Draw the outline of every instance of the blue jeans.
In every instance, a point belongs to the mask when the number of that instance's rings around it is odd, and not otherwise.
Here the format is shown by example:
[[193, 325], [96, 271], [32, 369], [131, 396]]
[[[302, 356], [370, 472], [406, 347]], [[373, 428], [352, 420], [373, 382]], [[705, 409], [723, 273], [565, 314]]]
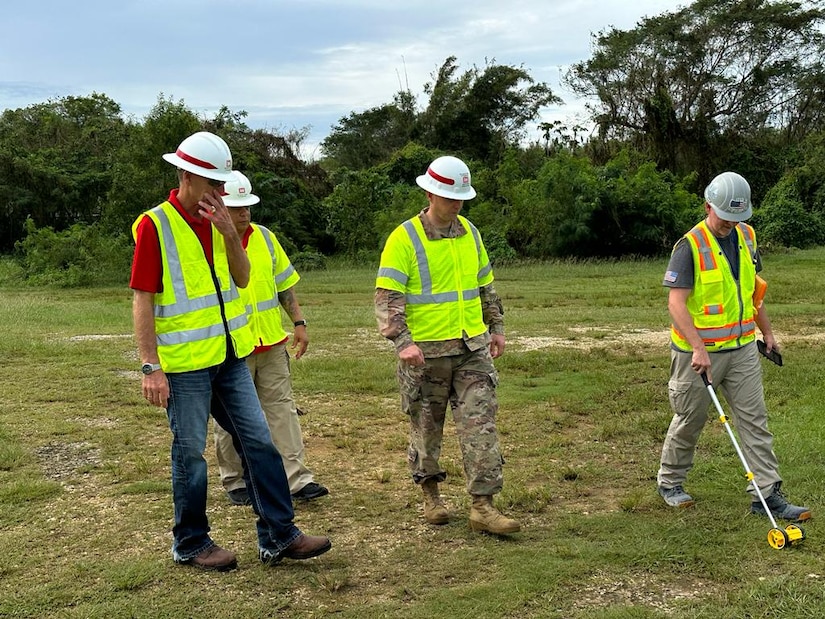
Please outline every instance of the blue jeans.
[[167, 374], [170, 390], [167, 413], [173, 438], [171, 450], [173, 498], [175, 509], [175, 524], [173, 528], [173, 558], [179, 562], [188, 561], [214, 544], [209, 535], [209, 526], [206, 514], [207, 480], [207, 465], [204, 458], [210, 410], [218, 423], [229, 433], [242, 460], [245, 481], [255, 513], [259, 548], [279, 553], [290, 545], [301, 533], [293, 522], [294, 516], [289, 488], [281, 457], [274, 446], [245, 360], [232, 358], [219, 365], [201, 370]]

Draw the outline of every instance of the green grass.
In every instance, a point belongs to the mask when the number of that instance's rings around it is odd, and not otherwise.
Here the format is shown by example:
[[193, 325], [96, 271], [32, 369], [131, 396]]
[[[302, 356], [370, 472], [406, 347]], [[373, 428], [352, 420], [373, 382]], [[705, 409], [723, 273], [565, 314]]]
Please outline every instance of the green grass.
[[165, 414], [142, 400], [131, 323], [131, 293], [123, 289], [70, 290], [7, 288], [0, 291], [2, 394], [0, 401], [0, 617], [345, 617], [658, 618], [825, 617], [823, 542], [818, 517], [822, 513], [825, 428], [821, 422], [825, 289], [820, 275], [825, 249], [768, 255], [765, 260], [769, 307], [787, 364], [782, 368], [763, 363], [771, 427], [788, 494], [816, 510], [804, 543], [785, 552], [767, 545], [768, 522], [749, 515], [741, 466], [722, 428], [714, 422], [705, 429], [687, 487], [699, 503], [686, 512], [667, 509], [654, 491], [659, 452], [671, 414], [667, 399], [668, 366], [666, 295], [660, 285], [666, 260], [535, 264], [496, 269], [497, 286], [505, 302], [508, 344], [499, 362], [499, 428], [505, 459], [505, 489], [496, 502], [523, 523], [523, 532], [507, 540], [473, 534], [466, 525], [469, 506], [453, 427], [448, 425], [442, 462], [450, 477], [441, 487], [454, 517], [447, 527], [427, 526], [405, 464], [407, 421], [400, 412], [392, 347], [378, 335], [372, 310], [373, 265], [306, 272], [297, 290], [310, 325], [310, 350], [292, 369], [310, 466], [332, 495], [296, 508], [296, 521], [304, 531], [331, 535], [334, 549], [319, 559], [265, 568], [257, 562], [253, 512], [228, 504], [219, 485], [211, 444], [206, 453], [211, 472], [209, 515], [215, 541], [238, 552], [241, 568], [228, 574], [203, 573], [171, 563], [169, 437]]

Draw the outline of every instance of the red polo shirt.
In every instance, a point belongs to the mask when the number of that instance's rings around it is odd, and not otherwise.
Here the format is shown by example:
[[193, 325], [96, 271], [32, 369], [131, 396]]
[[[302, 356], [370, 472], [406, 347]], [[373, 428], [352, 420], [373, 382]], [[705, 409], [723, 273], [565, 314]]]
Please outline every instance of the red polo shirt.
[[[158, 293], [163, 290], [162, 281], [163, 272], [160, 245], [157, 230], [153, 221], [150, 217], [144, 215], [138, 225], [136, 243], [130, 281], [130, 288], [147, 292]], [[197, 215], [193, 216], [184, 210], [177, 198], [178, 189], [173, 189], [170, 193], [168, 200], [189, 225], [199, 239], [204, 250], [205, 259], [211, 265], [213, 261], [212, 248], [212, 225], [210, 221]]]

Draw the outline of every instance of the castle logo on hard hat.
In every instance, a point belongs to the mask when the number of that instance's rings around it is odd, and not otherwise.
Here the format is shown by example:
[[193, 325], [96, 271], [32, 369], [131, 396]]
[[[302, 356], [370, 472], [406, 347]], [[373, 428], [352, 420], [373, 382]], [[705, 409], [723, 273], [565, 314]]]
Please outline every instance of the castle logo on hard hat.
[[469, 173], [464, 173], [466, 174], [462, 174], [462, 186], [465, 187], [469, 186], [470, 182]]
[[237, 193], [241, 195], [245, 195], [246, 193], [246, 188], [242, 186], [239, 186], [237, 189]]

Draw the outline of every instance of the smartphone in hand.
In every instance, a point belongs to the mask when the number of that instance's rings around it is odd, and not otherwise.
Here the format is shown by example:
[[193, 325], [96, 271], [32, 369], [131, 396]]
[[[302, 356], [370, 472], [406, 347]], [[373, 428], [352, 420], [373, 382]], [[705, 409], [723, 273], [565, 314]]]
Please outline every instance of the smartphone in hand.
[[776, 350], [771, 350], [771, 353], [767, 352], [767, 347], [764, 341], [761, 340], [757, 340], [757, 345], [759, 353], [761, 354], [771, 361], [779, 366], [783, 366], [783, 362], [782, 355]]

